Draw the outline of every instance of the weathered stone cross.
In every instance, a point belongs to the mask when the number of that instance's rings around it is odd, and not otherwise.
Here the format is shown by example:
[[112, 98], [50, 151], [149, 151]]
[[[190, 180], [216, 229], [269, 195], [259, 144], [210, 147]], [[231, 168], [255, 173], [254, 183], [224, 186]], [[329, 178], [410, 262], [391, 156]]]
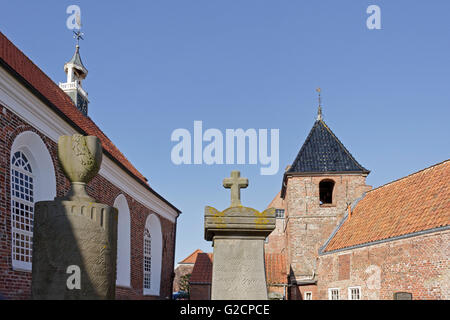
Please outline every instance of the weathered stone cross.
[[232, 171], [231, 173], [231, 177], [229, 178], [225, 178], [223, 181], [223, 186], [226, 188], [230, 188], [231, 190], [231, 207], [237, 206], [241, 206], [240, 195], [240, 189], [242, 188], [246, 188], [248, 185], [248, 179], [246, 178], [241, 178], [240, 176], [240, 172], [238, 171]]

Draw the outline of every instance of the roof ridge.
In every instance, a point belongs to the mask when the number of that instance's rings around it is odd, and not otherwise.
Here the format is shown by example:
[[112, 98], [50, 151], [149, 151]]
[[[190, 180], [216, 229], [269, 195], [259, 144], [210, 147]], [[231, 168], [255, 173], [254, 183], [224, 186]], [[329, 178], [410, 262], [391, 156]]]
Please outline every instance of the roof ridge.
[[[336, 252], [348, 248], [356, 248], [364, 246], [427, 233], [432, 231], [443, 230], [449, 225], [448, 214], [448, 207], [450, 203], [448, 197], [450, 190], [449, 186], [446, 182], [450, 174], [450, 159], [448, 159], [417, 171], [399, 179], [395, 180], [375, 189], [368, 191], [366, 196], [357, 203], [351, 212], [351, 219], [348, 212], [325, 243], [320, 249], [320, 253]], [[377, 190], [380, 193], [370, 193]]]
[[450, 159], [447, 159], [440, 162], [430, 166], [422, 169], [418, 171], [413, 172], [403, 177], [393, 180], [382, 185], [367, 191], [367, 193], [371, 193], [372, 192], [380, 189], [389, 185], [400, 181], [411, 177], [412, 176], [433, 168], [441, 165], [449, 161], [450, 161]]
[[325, 127], [336, 140], [341, 146], [343, 149], [355, 163], [361, 170], [371, 172], [365, 168], [360, 164], [359, 163], [348, 150], [334, 133], [322, 119], [318, 120], [318, 121], [322, 122]]
[[288, 171], [289, 172], [293, 166], [297, 161], [301, 154], [303, 149], [304, 149], [307, 142], [310, 138], [312, 136], [313, 130], [316, 126], [318, 122], [318, 120], [316, 120], [308, 135], [304, 141], [301, 148], [300, 149], [297, 155]]
[[310, 131], [287, 173], [294, 173], [337, 172], [355, 172], [370, 173], [370, 171], [363, 167], [353, 156], [325, 122], [321, 119], [315, 121], [313, 126]]
[[[204, 253], [201, 249], [197, 249], [189, 255], [181, 261], [180, 260], [179, 264], [186, 263], [190, 263], [192, 262], [187, 262], [184, 261], [189, 261], [189, 259], [194, 257], [194, 255], [202, 253]], [[195, 261], [193, 262], [191, 263], [194, 263], [195, 263]]]
[[0, 30], [0, 67], [10, 74], [42, 102], [60, 118], [67, 123], [77, 131], [86, 135], [99, 135], [99, 139], [101, 140], [104, 153], [109, 157], [131, 177], [179, 213], [182, 212], [151, 188], [147, 180], [125, 156], [106, 135], [90, 117], [86, 117], [74, 104], [68, 95], [38, 66], [10, 40]]
[[[0, 30], [0, 38], [4, 38], [5, 42], [6, 41], [16, 50], [37, 69], [41, 71], [44, 76], [49, 80], [56, 84], [42, 69], [38, 66], [19, 48], [2, 32]], [[0, 59], [6, 62], [2, 57], [1, 52], [0, 53]], [[6, 47], [8, 46], [4, 46], [4, 50], [6, 50]], [[68, 99], [71, 101], [72, 101], [70, 98]], [[63, 93], [65, 92], [61, 90]]]

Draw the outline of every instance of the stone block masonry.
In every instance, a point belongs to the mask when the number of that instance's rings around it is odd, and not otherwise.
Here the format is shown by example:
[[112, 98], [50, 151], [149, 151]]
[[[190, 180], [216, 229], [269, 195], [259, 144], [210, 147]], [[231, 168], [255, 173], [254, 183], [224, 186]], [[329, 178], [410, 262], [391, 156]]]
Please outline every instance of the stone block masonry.
[[[366, 175], [361, 174], [334, 174], [336, 175], [296, 176], [290, 177], [288, 180], [286, 196], [285, 200], [287, 209], [285, 221], [286, 225], [287, 246], [289, 258], [293, 274], [298, 279], [310, 279], [317, 270], [317, 261], [319, 248], [323, 245], [347, 211], [347, 207], [364, 194], [363, 193], [371, 188], [365, 184]], [[332, 203], [320, 204], [319, 193], [319, 183], [325, 180], [330, 180], [334, 182]]]

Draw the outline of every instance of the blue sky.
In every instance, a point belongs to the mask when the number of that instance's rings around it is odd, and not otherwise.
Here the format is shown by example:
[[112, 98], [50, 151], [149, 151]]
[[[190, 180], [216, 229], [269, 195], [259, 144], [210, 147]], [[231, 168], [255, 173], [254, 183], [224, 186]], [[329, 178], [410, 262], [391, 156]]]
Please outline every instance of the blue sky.
[[[206, 204], [224, 210], [229, 204], [230, 192], [222, 187], [222, 180], [235, 168], [251, 181], [249, 187], [242, 192], [242, 204], [263, 210], [280, 189], [284, 168], [292, 162], [314, 123], [317, 111], [317, 86], [322, 88], [324, 119], [337, 136], [362, 165], [372, 171], [366, 182], [376, 187], [449, 158], [450, 136], [448, 121], [450, 114], [450, 2], [445, 0], [423, 1], [349, 1], [255, 1], [196, 0], [188, 1], [16, 1], [2, 1], [0, 16], [0, 30], [56, 82], [65, 82], [63, 66], [73, 55], [75, 42], [66, 26], [66, 7], [72, 4], [80, 5], [85, 40], [81, 42], [81, 55], [89, 74], [84, 84], [90, 98], [89, 115], [137, 168], [149, 179], [150, 185], [183, 212], [178, 220], [176, 262], [197, 249], [212, 251], [211, 244], [203, 239], [203, 214]], [[204, 128], [231, 129], [280, 129], [280, 170], [276, 175], [262, 176], [259, 172], [260, 165], [174, 165], [169, 155], [175, 143], [170, 140], [173, 129], [185, 128], [192, 132], [194, 120], [202, 120]], [[381, 8], [381, 30], [368, 30], [366, 8], [373, 3]]]

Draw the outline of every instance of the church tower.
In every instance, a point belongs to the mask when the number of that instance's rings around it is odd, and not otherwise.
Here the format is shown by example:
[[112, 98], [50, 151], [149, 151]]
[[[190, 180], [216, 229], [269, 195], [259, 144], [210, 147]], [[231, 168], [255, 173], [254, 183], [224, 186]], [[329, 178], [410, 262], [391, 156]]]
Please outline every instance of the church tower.
[[310, 132], [293, 163], [284, 173], [281, 195], [286, 207], [286, 231], [287, 261], [290, 266], [289, 274], [290, 294], [290, 299], [305, 299], [304, 293], [317, 297], [316, 291], [317, 285], [317, 261], [320, 248], [331, 235], [337, 225], [345, 215], [349, 206], [371, 188], [366, 183], [366, 178], [370, 171], [360, 165], [335, 135], [323, 120], [319, 88], [319, 108], [317, 118]]
[[79, 49], [79, 44], [77, 44], [75, 52], [73, 56], [64, 66], [64, 70], [67, 75], [67, 83], [60, 83], [59, 87], [67, 93], [74, 103], [77, 108], [86, 116], [88, 111], [88, 95], [86, 91], [82, 88], [82, 81], [87, 77], [88, 71], [84, 66], [81, 60]]

